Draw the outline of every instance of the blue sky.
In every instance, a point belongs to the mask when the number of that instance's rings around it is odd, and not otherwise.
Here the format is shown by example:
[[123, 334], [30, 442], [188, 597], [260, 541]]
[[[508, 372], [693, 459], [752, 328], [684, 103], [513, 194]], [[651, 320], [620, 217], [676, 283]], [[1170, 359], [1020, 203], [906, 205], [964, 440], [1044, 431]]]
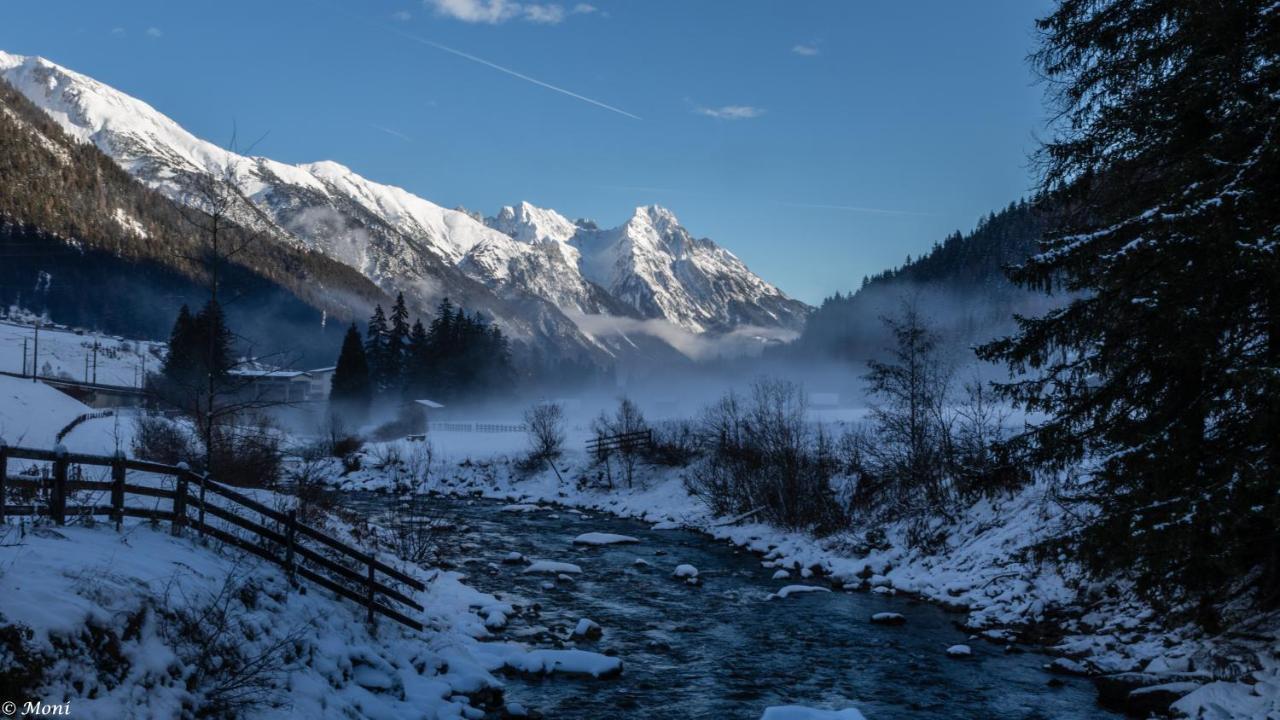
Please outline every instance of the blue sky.
[[593, 0], [588, 3], [503, 0], [229, 1], [206, 3], [9, 1], [0, 8], [0, 50], [44, 56], [99, 79], [152, 104], [198, 135], [225, 144], [236, 126], [242, 143], [264, 136], [252, 151], [288, 162], [334, 159], [375, 180], [399, 185], [445, 206], [463, 205], [489, 213], [521, 199], [610, 226], [622, 223], [636, 205], [657, 203], [671, 208], [694, 235], [710, 237], [730, 248], [763, 276], [806, 302], [856, 287], [862, 277], [920, 253], [954, 229], [968, 230], [980, 216], [1028, 193], [1035, 183], [1028, 157], [1045, 125], [1041, 90], [1024, 62], [1035, 41], [1032, 20], [1048, 8], [1047, 0], [956, 2]]

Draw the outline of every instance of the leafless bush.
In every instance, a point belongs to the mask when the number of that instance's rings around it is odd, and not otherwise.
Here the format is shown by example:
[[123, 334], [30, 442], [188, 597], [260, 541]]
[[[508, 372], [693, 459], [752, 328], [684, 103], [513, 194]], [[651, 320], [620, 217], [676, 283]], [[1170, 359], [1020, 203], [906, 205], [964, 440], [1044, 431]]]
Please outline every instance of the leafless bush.
[[[619, 399], [618, 407], [612, 415], [603, 412], [592, 422], [592, 429], [597, 439], [601, 440], [608, 437], [646, 431], [649, 427], [639, 407], [629, 398], [624, 396]], [[613, 486], [612, 477], [612, 466], [608, 463], [613, 454], [617, 454], [623, 475], [628, 487], [633, 487], [635, 470], [649, 448], [634, 444], [621, 446], [615, 453], [605, 453], [600, 459], [605, 466], [610, 488]]]
[[415, 495], [410, 500], [393, 504], [386, 525], [391, 534], [392, 550], [398, 557], [418, 565], [435, 565], [441, 562], [445, 543], [453, 534], [454, 523], [433, 506], [429, 495]]
[[350, 431], [345, 422], [336, 415], [330, 415], [324, 428], [326, 448], [329, 456], [344, 459], [363, 448], [363, 440], [356, 434]]
[[280, 449], [280, 432], [266, 416], [258, 416], [237, 425], [226, 424], [216, 428], [213, 437], [214, 446], [212, 454], [214, 466], [217, 470], [217, 481], [245, 487], [274, 487], [281, 478], [282, 456]]
[[649, 454], [649, 460], [655, 464], [671, 467], [684, 467], [690, 464], [698, 455], [701, 445], [698, 429], [694, 423], [687, 420], [672, 420], [659, 423], [654, 428], [653, 445]]
[[191, 462], [203, 457], [203, 450], [189, 431], [180, 424], [161, 416], [145, 415], [137, 418], [135, 422], [136, 430], [132, 443], [133, 455], [138, 458], [166, 464], [176, 464], [180, 462]]
[[269, 638], [262, 636], [262, 628], [249, 616], [262, 590], [251, 580], [242, 580], [233, 572], [211, 596], [191, 598], [171, 588], [161, 610], [157, 610], [157, 631], [182, 662], [185, 684], [194, 698], [192, 712], [199, 717], [232, 718], [267, 707], [280, 707], [287, 702], [287, 675], [297, 663], [297, 649], [303, 636], [300, 628]]
[[564, 423], [564, 408], [560, 403], [545, 402], [534, 405], [525, 411], [524, 416], [531, 448], [531, 458], [539, 461], [555, 459], [561, 455], [566, 438]]
[[785, 381], [763, 380], [755, 384], [748, 399], [731, 392], [704, 412], [700, 429], [705, 454], [685, 475], [686, 488], [718, 514], [733, 515], [756, 513], [760, 518], [782, 527], [830, 533], [845, 523], [845, 516], [830, 483], [840, 466], [830, 438], [820, 429], [812, 430], [805, 420], [805, 400], [800, 386]]

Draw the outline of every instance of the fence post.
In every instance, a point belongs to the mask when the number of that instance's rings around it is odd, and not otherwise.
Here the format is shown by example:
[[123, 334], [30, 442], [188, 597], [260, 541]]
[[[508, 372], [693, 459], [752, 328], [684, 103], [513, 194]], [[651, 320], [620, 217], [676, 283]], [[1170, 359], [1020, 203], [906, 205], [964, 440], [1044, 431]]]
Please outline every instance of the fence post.
[[208, 477], [207, 473], [202, 473], [199, 477], [198, 517], [199, 526], [198, 529], [202, 537], [205, 533], [205, 496]]
[[67, 476], [69, 464], [65, 447], [58, 445], [55, 449], [53, 488], [53, 495], [50, 505], [50, 512], [56, 524], [65, 525], [66, 493]]
[[112, 479], [111, 497], [112, 515], [117, 531], [121, 531], [124, 514], [124, 488], [126, 473], [126, 468], [123, 454], [118, 452], [113, 460], [111, 465]]
[[8, 453], [6, 444], [0, 443], [0, 526], [7, 523], [5, 506], [7, 467], [7, 455]]
[[296, 510], [289, 510], [286, 516], [286, 526], [285, 530], [286, 546], [286, 569], [290, 584], [296, 587], [295, 564]]
[[367, 557], [368, 561], [367, 592], [366, 602], [367, 608], [367, 620], [370, 625], [375, 625], [375, 613], [374, 609], [375, 605], [375, 562], [373, 554], [369, 553]]
[[173, 501], [173, 516], [171, 526], [171, 533], [175, 536], [181, 535], [186, 519], [186, 506], [189, 470], [184, 464], [180, 464], [176, 479], [175, 495]]

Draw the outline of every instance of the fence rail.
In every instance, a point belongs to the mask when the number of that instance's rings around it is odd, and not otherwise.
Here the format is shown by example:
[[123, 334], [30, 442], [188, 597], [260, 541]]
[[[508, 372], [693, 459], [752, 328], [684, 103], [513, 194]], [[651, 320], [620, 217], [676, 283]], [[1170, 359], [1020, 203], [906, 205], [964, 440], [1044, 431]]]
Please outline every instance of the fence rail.
[[599, 458], [603, 458], [614, 452], [622, 452], [627, 453], [650, 449], [653, 447], [652, 429], [628, 433], [624, 433], [610, 436], [598, 436], [587, 442], [585, 450]]
[[[172, 534], [182, 535], [186, 527], [284, 567], [293, 582], [300, 577], [366, 607], [370, 623], [377, 613], [418, 631], [423, 625], [386, 600], [420, 613], [425, 609], [394, 583], [421, 592], [426, 586], [420, 581], [362, 551], [297, 520], [295, 511], [279, 511], [189, 468], [115, 456], [75, 454], [62, 451], [0, 446], [0, 525], [10, 516], [46, 516], [59, 525], [65, 524], [68, 517], [107, 516], [120, 528], [125, 516], [170, 522]], [[53, 463], [51, 476], [38, 478], [7, 475], [10, 458]], [[174, 477], [174, 489], [127, 483], [128, 470]], [[70, 494], [79, 491], [110, 493], [110, 504], [67, 505]], [[71, 466], [110, 467], [111, 481], [85, 480], [70, 473]], [[125, 505], [126, 496], [138, 496], [169, 501], [169, 510]], [[248, 533], [249, 537], [208, 523], [209, 516]], [[8, 504], [9, 491], [25, 501], [19, 504]], [[324, 554], [304, 541], [322, 546], [337, 556]], [[210, 496], [217, 496], [228, 504], [210, 502]], [[43, 503], [33, 502], [41, 493], [48, 499]], [[246, 516], [245, 510], [258, 515], [261, 521]], [[389, 581], [378, 580], [379, 572]]]

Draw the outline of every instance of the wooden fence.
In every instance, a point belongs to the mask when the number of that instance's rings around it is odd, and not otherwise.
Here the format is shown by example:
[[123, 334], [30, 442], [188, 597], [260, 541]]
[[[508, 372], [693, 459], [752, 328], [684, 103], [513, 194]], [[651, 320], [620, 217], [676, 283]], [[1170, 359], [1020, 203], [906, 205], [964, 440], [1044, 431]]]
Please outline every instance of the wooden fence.
[[609, 436], [598, 436], [587, 442], [586, 447], [587, 452], [594, 455], [597, 459], [602, 459], [614, 452], [628, 453], [651, 449], [653, 444], [652, 430], [640, 431]]
[[[377, 613], [418, 631], [424, 626], [392, 605], [388, 600], [420, 613], [425, 609], [397, 586], [423, 591], [424, 583], [385, 564], [374, 557], [297, 520], [296, 511], [281, 512], [188, 468], [114, 456], [96, 456], [38, 449], [0, 446], [0, 525], [11, 516], [47, 516], [58, 525], [66, 524], [67, 517], [108, 516], [120, 530], [125, 516], [170, 522], [172, 534], [181, 535], [188, 528], [284, 567], [292, 582], [299, 577], [366, 607], [370, 623]], [[8, 476], [9, 459], [52, 462], [52, 473], [47, 477]], [[129, 470], [174, 477], [174, 489], [131, 484], [126, 480]], [[68, 506], [68, 497], [77, 490], [109, 493], [110, 504]], [[125, 496], [137, 496], [169, 501], [169, 510], [126, 505]], [[85, 466], [110, 468], [111, 481], [84, 480], [80, 471]], [[257, 540], [208, 523], [210, 516], [244, 531]], [[12, 490], [26, 502], [19, 504], [8, 504], [8, 491]], [[253, 520], [248, 514], [258, 514], [260, 521]], [[34, 502], [43, 495], [47, 502]]]

